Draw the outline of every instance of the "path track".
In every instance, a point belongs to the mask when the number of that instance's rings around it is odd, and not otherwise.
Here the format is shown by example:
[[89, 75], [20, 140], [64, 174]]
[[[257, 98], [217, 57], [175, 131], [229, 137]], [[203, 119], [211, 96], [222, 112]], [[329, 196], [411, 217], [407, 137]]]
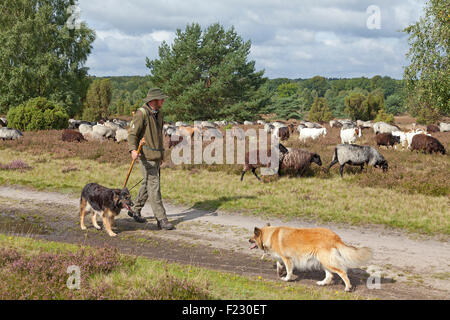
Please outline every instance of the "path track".
[[[218, 211], [207, 211], [172, 204], [165, 202], [169, 220], [176, 222], [177, 229], [170, 231], [158, 231], [149, 204], [142, 211], [143, 217], [148, 217], [148, 224], [137, 224], [123, 211], [116, 220], [116, 229], [119, 234], [118, 239], [110, 239], [105, 232], [93, 231], [88, 222], [90, 245], [110, 243], [125, 252], [130, 252], [150, 257], [190, 264], [247, 275], [260, 275], [272, 279], [276, 279], [273, 261], [269, 258], [260, 261], [261, 252], [250, 250], [248, 240], [255, 226], [262, 226], [269, 222], [273, 225], [286, 225], [296, 227], [327, 227], [337, 233], [347, 244], [371, 247], [374, 253], [373, 259], [366, 270], [354, 269], [350, 272], [352, 281], [358, 283], [356, 293], [364, 296], [389, 299], [430, 299], [439, 298], [448, 299], [450, 295], [450, 244], [448, 239], [438, 239], [409, 234], [377, 226], [360, 227], [328, 224], [314, 224], [300, 220], [281, 221], [273, 218], [263, 219], [258, 217]], [[64, 233], [39, 236], [51, 240], [79, 243], [88, 237], [79, 228], [77, 222], [79, 198], [61, 193], [36, 191], [19, 187], [10, 187], [2, 186], [0, 190], [0, 198], [4, 200], [0, 206], [0, 213], [12, 213], [16, 210], [46, 212], [43, 216], [59, 216], [66, 228]], [[298, 273], [298, 283], [315, 286], [315, 282], [323, 277], [323, 271]], [[365, 281], [370, 274], [382, 276], [381, 289], [368, 290]], [[147, 245], [142, 240], [139, 246], [129, 239], [148, 239], [153, 241], [153, 246]], [[342, 282], [336, 280], [331, 290], [343, 290]], [[168, 243], [172, 244], [173, 249], [162, 250], [155, 247], [164, 246]], [[2, 208], [7, 202], [9, 208]]]

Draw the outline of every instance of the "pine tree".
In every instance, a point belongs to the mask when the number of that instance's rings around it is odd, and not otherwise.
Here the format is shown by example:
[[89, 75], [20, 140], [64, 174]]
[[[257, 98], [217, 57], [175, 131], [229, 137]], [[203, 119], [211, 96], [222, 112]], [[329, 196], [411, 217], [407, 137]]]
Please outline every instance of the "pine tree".
[[81, 23], [79, 28], [72, 28], [66, 24], [72, 14], [66, 10], [72, 5], [76, 5], [76, 0], [19, 0], [9, 1], [1, 0], [0, 6], [0, 113], [6, 113], [8, 109], [35, 97], [44, 97], [60, 103], [71, 116], [81, 111], [82, 99], [85, 95], [88, 86], [87, 69], [84, 65], [91, 51], [95, 35], [94, 31], [88, 28], [85, 23]]
[[150, 79], [154, 85], [161, 88], [169, 97], [165, 105], [165, 112], [174, 119], [188, 121], [224, 118], [240, 120], [244, 117], [255, 117], [267, 101], [266, 97], [262, 98], [256, 94], [258, 89], [266, 80], [262, 77], [264, 71], [255, 72], [255, 61], [247, 61], [251, 45], [250, 41], [244, 42], [233, 28], [226, 30], [218, 23], [211, 25], [202, 31], [200, 25], [194, 23], [187, 26], [184, 31], [178, 29], [173, 45], [170, 46], [164, 41], [159, 48], [159, 59], [153, 60], [146, 59], [147, 65], [151, 73]]

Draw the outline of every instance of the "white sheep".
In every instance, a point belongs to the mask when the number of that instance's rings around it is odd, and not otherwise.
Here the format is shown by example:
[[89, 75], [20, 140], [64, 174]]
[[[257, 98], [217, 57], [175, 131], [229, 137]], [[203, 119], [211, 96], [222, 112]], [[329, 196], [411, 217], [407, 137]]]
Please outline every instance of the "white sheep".
[[299, 140], [303, 142], [304, 142], [308, 139], [310, 139], [314, 140], [320, 137], [320, 136], [324, 136], [328, 133], [327, 132], [326, 128], [304, 128], [300, 130]]
[[344, 144], [353, 144], [356, 142], [356, 138], [358, 137], [361, 138], [361, 131], [363, 131], [359, 128], [352, 128], [346, 129], [342, 128], [340, 131], [341, 143]]
[[116, 132], [115, 138], [117, 142], [126, 141], [127, 141], [128, 137], [128, 131], [125, 129], [119, 128]]
[[387, 123], [383, 122], [378, 122], [373, 124], [373, 129], [375, 134], [380, 133], [392, 133], [392, 131], [398, 131], [399, 129], [397, 126], [391, 125]]
[[96, 125], [92, 127], [93, 132], [94, 132], [106, 138], [114, 138], [115, 136], [115, 131], [103, 125]]
[[83, 135], [84, 138], [89, 141], [103, 141], [104, 139], [104, 137], [100, 134], [96, 132], [92, 131], [86, 131]]
[[21, 138], [23, 136], [22, 132], [16, 129], [15, 129], [3, 127], [1, 128], [0, 129], [0, 139], [5, 140], [13, 140]]
[[106, 122], [105, 122], [104, 126], [109, 128], [116, 132], [117, 130], [121, 128], [120, 125], [117, 124], [113, 122], [108, 121]]
[[450, 123], [446, 123], [442, 122], [440, 124], [440, 132], [446, 132], [450, 131]]
[[[401, 148], [406, 148], [408, 145], [406, 133], [402, 131], [398, 130], [394, 131], [393, 131], [390, 133], [394, 136], [398, 136], [400, 139], [400, 145], [403, 147]], [[396, 148], [396, 146], [393, 147]]]

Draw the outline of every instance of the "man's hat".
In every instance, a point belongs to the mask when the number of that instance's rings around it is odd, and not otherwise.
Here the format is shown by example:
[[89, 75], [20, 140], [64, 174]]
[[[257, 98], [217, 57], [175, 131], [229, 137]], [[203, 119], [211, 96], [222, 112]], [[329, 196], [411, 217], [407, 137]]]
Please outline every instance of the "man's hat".
[[168, 96], [164, 95], [161, 90], [162, 89], [156, 88], [150, 88], [148, 92], [146, 97], [143, 99], [144, 103], [148, 103], [149, 101], [156, 100], [160, 100], [168, 98]]

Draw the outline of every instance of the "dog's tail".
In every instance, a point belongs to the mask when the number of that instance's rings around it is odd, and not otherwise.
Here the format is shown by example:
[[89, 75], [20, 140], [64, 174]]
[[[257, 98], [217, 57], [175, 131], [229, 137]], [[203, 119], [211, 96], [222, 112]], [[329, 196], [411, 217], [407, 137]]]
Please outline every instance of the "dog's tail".
[[364, 264], [369, 261], [372, 257], [372, 249], [365, 247], [358, 248], [351, 246], [346, 245], [346, 244], [342, 242], [336, 245], [336, 250], [334, 253], [334, 257], [341, 266], [347, 268], [355, 268]]

